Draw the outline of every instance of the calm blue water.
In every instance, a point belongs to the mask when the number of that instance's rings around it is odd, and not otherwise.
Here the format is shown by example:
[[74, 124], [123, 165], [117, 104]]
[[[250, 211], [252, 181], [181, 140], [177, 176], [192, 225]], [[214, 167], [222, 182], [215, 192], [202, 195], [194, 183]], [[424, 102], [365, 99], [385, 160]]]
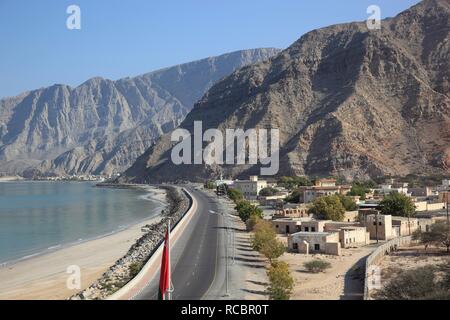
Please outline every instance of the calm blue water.
[[0, 184], [0, 263], [18, 259], [57, 248], [66, 245], [98, 237], [124, 228], [132, 224], [159, 214], [164, 204], [152, 198], [150, 193], [139, 190], [99, 188], [88, 182], [6, 182]]

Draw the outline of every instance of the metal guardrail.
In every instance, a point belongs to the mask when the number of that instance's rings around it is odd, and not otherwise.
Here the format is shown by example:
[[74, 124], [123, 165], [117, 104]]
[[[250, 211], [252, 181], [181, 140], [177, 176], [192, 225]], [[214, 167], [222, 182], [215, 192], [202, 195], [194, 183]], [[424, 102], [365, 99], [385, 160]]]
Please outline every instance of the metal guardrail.
[[391, 252], [396, 251], [400, 246], [411, 243], [412, 237], [410, 236], [404, 236], [402, 237], [398, 237], [391, 240], [383, 244], [374, 250], [367, 258], [365, 264], [364, 292], [364, 300], [370, 300], [369, 289], [369, 267], [379, 262], [383, 257]]

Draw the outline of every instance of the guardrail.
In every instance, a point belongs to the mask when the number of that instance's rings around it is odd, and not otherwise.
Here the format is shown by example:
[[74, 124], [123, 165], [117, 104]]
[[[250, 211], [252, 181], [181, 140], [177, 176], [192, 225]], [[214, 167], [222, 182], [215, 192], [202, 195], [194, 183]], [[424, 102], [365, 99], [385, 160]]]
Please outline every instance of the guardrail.
[[386, 255], [393, 251], [395, 251], [401, 246], [406, 244], [410, 244], [412, 237], [410, 236], [404, 236], [402, 237], [398, 237], [391, 240], [383, 244], [374, 250], [367, 258], [365, 264], [365, 268], [364, 291], [364, 300], [370, 300], [369, 289], [369, 279], [368, 281], [370, 271], [369, 267], [377, 263]]
[[[137, 275], [120, 289], [108, 297], [107, 300], [128, 300], [132, 299], [142, 291], [153, 279], [157, 274], [159, 270], [159, 265], [161, 260], [164, 242], [162, 238], [156, 249]], [[172, 248], [174, 245], [192, 216], [196, 212], [197, 204], [195, 198], [183, 187], [183, 191], [190, 200], [189, 208], [180, 219], [176, 222], [171, 232], [171, 239], [170, 244]]]

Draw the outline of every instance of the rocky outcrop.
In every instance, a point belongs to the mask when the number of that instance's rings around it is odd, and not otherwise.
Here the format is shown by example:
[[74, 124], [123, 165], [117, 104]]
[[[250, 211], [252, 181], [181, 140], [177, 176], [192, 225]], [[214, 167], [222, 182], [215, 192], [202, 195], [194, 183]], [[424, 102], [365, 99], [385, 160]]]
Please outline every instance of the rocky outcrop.
[[122, 171], [127, 168], [161, 135], [178, 126], [197, 100], [217, 81], [243, 66], [266, 59], [280, 51], [271, 48], [238, 51], [160, 70], [132, 78], [126, 78], [115, 81], [99, 78], [93, 78], [75, 88], [60, 84], [24, 93], [18, 96], [0, 100], [0, 172], [12, 174], [21, 173], [25, 170], [34, 174], [41, 172], [47, 174], [110, 174]]
[[[404, 175], [411, 173], [428, 174], [450, 172], [450, 109], [448, 60], [450, 62], [449, 25], [450, 4], [444, 0], [425, 0], [393, 18], [383, 20], [381, 30], [368, 30], [365, 22], [336, 25], [307, 33], [285, 50], [273, 58], [238, 70], [212, 87], [187, 116], [180, 126], [192, 132], [194, 121], [202, 121], [204, 130], [211, 128], [280, 128], [280, 175], [338, 175], [348, 178], [374, 176], [387, 174]], [[210, 166], [200, 165], [174, 165], [170, 159], [171, 143], [169, 134], [164, 135], [135, 162], [122, 179], [126, 181], [147, 181], [202, 180], [223, 174], [240, 177], [259, 173], [259, 165]]]

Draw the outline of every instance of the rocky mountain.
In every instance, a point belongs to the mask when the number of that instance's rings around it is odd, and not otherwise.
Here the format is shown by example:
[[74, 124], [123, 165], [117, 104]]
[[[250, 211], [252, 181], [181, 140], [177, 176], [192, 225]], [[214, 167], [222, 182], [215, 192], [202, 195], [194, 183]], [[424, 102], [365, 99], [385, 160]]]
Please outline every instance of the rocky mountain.
[[[223, 130], [227, 128], [280, 128], [280, 175], [337, 175], [349, 178], [375, 176], [387, 174], [404, 175], [411, 173], [449, 173], [450, 163], [449, 30], [450, 3], [445, 0], [425, 0], [394, 17], [382, 21], [381, 30], [369, 30], [365, 22], [359, 22], [335, 25], [307, 33], [280, 54], [266, 61], [242, 68], [213, 86], [195, 106], [179, 127], [192, 131], [194, 121], [202, 121], [203, 129], [216, 128]], [[221, 174], [241, 177], [259, 173], [259, 165], [210, 166], [200, 165], [174, 165], [170, 159], [170, 133], [161, 137], [156, 144], [146, 151], [126, 173], [122, 180], [140, 182], [184, 179], [200, 180]]]
[[93, 78], [75, 88], [61, 84], [24, 93], [15, 97], [0, 100], [0, 172], [12, 174], [18, 173], [71, 174], [109, 174], [125, 170], [161, 135], [178, 126], [193, 106], [213, 84], [243, 66], [267, 59], [280, 51], [276, 49], [269, 48], [238, 51], [160, 70], [132, 78], [126, 78], [115, 81], [99, 78]]

